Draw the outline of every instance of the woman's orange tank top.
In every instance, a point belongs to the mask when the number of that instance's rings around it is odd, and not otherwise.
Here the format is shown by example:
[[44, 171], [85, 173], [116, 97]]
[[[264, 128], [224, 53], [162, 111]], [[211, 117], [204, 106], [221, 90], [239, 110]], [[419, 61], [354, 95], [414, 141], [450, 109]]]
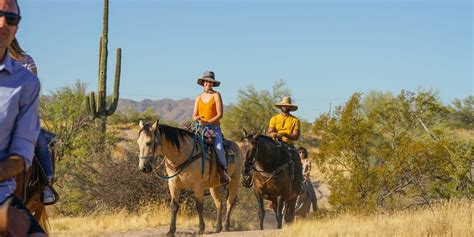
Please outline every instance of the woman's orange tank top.
[[206, 121], [216, 116], [217, 114], [217, 110], [216, 103], [214, 99], [214, 96], [212, 96], [210, 100], [206, 103], [205, 104], [200, 96], [199, 100], [198, 115]]

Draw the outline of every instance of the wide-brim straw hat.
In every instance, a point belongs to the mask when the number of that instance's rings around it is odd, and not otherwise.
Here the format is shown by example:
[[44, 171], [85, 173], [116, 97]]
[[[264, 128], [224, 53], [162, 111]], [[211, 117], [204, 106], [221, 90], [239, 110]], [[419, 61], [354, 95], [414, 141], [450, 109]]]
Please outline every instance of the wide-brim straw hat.
[[213, 83], [213, 87], [218, 87], [220, 84], [220, 82], [216, 80], [215, 81], [215, 76], [214, 72], [210, 71], [205, 71], [203, 74], [203, 76], [197, 80], [197, 84], [203, 86], [204, 81], [212, 82]]
[[281, 109], [281, 107], [285, 106], [290, 108], [290, 111], [295, 111], [299, 108], [297, 107], [299, 106], [292, 104], [291, 97], [287, 96], [284, 96], [280, 103], [274, 105], [278, 108]]

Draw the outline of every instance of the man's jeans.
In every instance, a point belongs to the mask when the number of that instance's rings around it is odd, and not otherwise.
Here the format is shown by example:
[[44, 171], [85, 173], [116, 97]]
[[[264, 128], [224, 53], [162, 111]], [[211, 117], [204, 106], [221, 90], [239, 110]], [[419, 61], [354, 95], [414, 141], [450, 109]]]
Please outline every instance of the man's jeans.
[[41, 130], [38, 137], [37, 142], [35, 149], [35, 153], [45, 172], [46, 176], [51, 177], [53, 176], [53, 173], [52, 162], [48, 147], [50, 140], [45, 134], [44, 130], [42, 128]]

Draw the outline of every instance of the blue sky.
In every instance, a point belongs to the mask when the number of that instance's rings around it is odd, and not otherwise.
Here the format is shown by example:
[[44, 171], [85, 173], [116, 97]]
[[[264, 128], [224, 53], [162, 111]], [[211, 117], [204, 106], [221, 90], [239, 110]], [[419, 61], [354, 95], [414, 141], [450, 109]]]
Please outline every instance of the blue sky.
[[[218, 90], [222, 92], [225, 104], [236, 103], [238, 90], [253, 84], [258, 90], [269, 89], [276, 80], [285, 80], [299, 109], [295, 115], [312, 122], [320, 113], [329, 110], [329, 104], [336, 105], [343, 103], [355, 92], [367, 92], [371, 90], [398, 92], [403, 89], [415, 91], [419, 88], [437, 90], [445, 103], [474, 94], [473, 63], [473, 5], [471, 0], [352, 0], [315, 1], [223, 0], [184, 1], [176, 0], [110, 0], [109, 37], [109, 95], [113, 82], [116, 47], [122, 47], [122, 72], [120, 97], [132, 99], [193, 98], [202, 90], [195, 80], [206, 70], [213, 70], [222, 83]], [[87, 83], [89, 90], [96, 90], [97, 80], [99, 39], [102, 29], [103, 0], [20, 0], [23, 18], [17, 35], [23, 48], [33, 56], [38, 66], [44, 95], [78, 80]]]

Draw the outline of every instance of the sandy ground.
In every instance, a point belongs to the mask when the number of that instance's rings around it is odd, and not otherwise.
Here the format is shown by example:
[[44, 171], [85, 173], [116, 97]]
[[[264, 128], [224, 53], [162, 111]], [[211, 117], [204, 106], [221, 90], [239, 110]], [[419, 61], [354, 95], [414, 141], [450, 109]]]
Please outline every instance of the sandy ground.
[[[274, 212], [270, 209], [266, 209], [266, 213], [264, 221], [264, 231], [258, 230], [258, 226], [255, 226], [255, 230], [245, 231], [236, 231], [216, 233], [213, 232], [213, 229], [207, 230], [205, 236], [214, 236], [251, 237], [255, 237], [265, 235], [273, 235], [277, 236], [280, 232], [277, 228], [275, 216]], [[164, 226], [159, 228], [152, 228], [140, 230], [118, 233], [111, 233], [102, 236], [113, 237], [130, 237], [135, 236], [139, 237], [166, 236], [169, 226]], [[320, 207], [327, 208], [328, 206], [327, 199], [329, 195], [329, 189], [326, 183], [318, 181], [312, 182], [318, 198], [318, 206]], [[175, 236], [196, 236], [198, 229], [196, 222], [196, 227], [192, 228], [184, 229], [177, 226], [178, 229]]]

